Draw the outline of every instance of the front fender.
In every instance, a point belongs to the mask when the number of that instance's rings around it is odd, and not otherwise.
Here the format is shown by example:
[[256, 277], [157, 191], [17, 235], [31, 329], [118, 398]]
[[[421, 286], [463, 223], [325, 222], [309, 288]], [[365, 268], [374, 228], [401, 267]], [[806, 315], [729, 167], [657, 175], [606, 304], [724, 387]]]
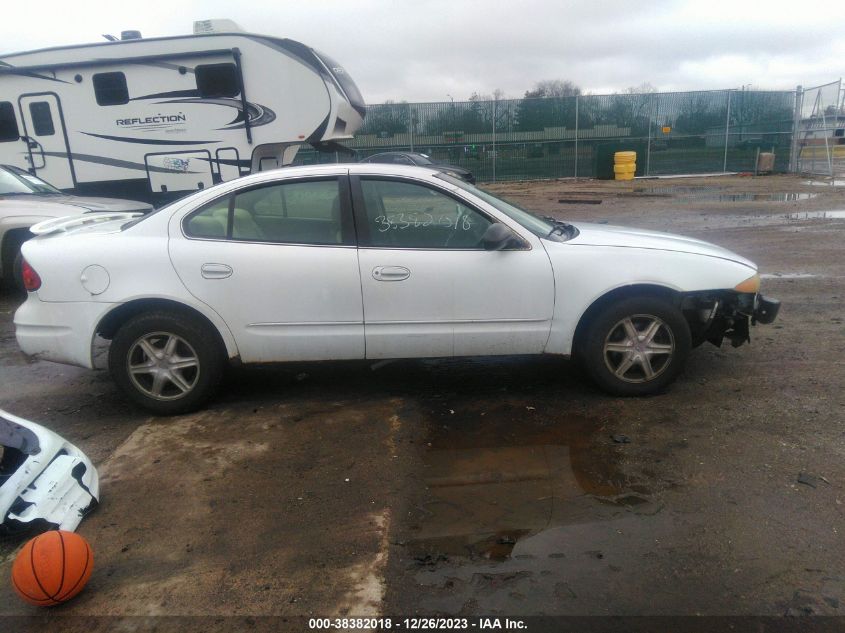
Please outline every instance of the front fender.
[[590, 306], [610, 292], [627, 286], [642, 285], [663, 288], [676, 294], [717, 289], [731, 289], [755, 273], [756, 269], [734, 261], [710, 256], [661, 250], [624, 247], [593, 246], [546, 242], [546, 246], [553, 267], [556, 291], [555, 312], [546, 353], [570, 355], [577, 325]]

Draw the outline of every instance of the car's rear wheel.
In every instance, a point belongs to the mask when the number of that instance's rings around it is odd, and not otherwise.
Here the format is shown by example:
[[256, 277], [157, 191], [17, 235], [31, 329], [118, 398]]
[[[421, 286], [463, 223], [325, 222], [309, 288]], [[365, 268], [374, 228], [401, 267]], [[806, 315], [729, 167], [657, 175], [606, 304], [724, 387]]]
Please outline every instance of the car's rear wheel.
[[645, 296], [625, 299], [609, 305], [597, 314], [586, 329], [580, 356], [589, 374], [602, 389], [614, 395], [627, 396], [646, 395], [661, 391], [673, 381], [682, 370], [691, 349], [691, 337], [689, 327], [681, 311], [670, 302], [662, 298]]
[[117, 332], [112, 341], [109, 353], [109, 368], [114, 380], [130, 399], [152, 412], [163, 415], [171, 415], [193, 411], [205, 404], [213, 394], [221, 378], [224, 360], [217, 338], [209, 325], [192, 316], [165, 312], [152, 312], [139, 315], [126, 322]]

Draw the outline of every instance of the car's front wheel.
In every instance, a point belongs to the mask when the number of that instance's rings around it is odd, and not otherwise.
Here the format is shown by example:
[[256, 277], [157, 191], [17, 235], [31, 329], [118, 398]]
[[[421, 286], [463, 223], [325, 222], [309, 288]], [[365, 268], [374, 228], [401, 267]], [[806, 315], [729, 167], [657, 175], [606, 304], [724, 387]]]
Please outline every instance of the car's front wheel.
[[167, 312], [150, 312], [133, 317], [121, 327], [113, 338], [109, 351], [109, 368], [115, 382], [134, 402], [157, 414], [171, 415], [189, 412], [201, 407], [213, 394], [220, 380], [224, 364], [223, 355], [215, 335], [209, 326], [195, 317]]
[[660, 391], [670, 384], [682, 370], [691, 349], [691, 337], [689, 327], [681, 311], [670, 302], [662, 298], [645, 296], [624, 299], [609, 305], [599, 312], [587, 327], [581, 350], [581, 358], [589, 374], [602, 389], [614, 395], [627, 396], [647, 395]]

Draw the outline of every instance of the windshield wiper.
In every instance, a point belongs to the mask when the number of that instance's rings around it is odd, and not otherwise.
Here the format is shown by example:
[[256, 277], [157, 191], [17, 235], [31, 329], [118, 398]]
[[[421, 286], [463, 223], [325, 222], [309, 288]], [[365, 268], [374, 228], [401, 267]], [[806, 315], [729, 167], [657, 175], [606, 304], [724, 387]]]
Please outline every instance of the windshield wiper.
[[574, 226], [551, 216], [540, 216], [545, 220], [553, 224], [553, 226], [548, 235], [549, 237], [557, 233], [563, 234], [571, 238], [575, 236], [576, 230]]

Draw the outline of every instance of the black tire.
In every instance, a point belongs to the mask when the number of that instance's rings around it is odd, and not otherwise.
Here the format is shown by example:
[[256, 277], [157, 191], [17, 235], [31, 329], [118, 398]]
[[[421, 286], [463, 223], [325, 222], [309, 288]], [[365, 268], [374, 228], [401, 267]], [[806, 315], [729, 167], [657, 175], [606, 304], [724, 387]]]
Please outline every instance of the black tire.
[[9, 283], [9, 287], [21, 293], [26, 293], [27, 291], [23, 281], [22, 268], [23, 256], [19, 249], [17, 250], [12, 266], [12, 278]]
[[[213, 395], [220, 381], [225, 363], [224, 354], [216, 334], [208, 324], [193, 316], [173, 312], [157, 311], [137, 315], [120, 327], [113, 339], [109, 351], [109, 370], [116, 383], [132, 401], [158, 415], [174, 415], [193, 411], [203, 406]], [[130, 372], [130, 363], [139, 370]], [[153, 358], [147, 350], [161, 356]], [[174, 347], [168, 352], [168, 343]], [[189, 366], [191, 360], [196, 362]]]
[[25, 233], [18, 231], [11, 235], [7, 235], [3, 242], [3, 250], [2, 254], [3, 260], [3, 284], [7, 289], [26, 293], [23, 283], [22, 272], [22, 261], [21, 246], [29, 237], [33, 236], [27, 232]]
[[586, 370], [599, 387], [610, 394], [620, 396], [639, 396], [657, 393], [665, 389], [681, 372], [691, 350], [691, 336], [689, 327], [681, 311], [670, 302], [658, 297], [644, 296], [624, 299], [609, 305], [599, 312], [587, 326], [578, 354]]

